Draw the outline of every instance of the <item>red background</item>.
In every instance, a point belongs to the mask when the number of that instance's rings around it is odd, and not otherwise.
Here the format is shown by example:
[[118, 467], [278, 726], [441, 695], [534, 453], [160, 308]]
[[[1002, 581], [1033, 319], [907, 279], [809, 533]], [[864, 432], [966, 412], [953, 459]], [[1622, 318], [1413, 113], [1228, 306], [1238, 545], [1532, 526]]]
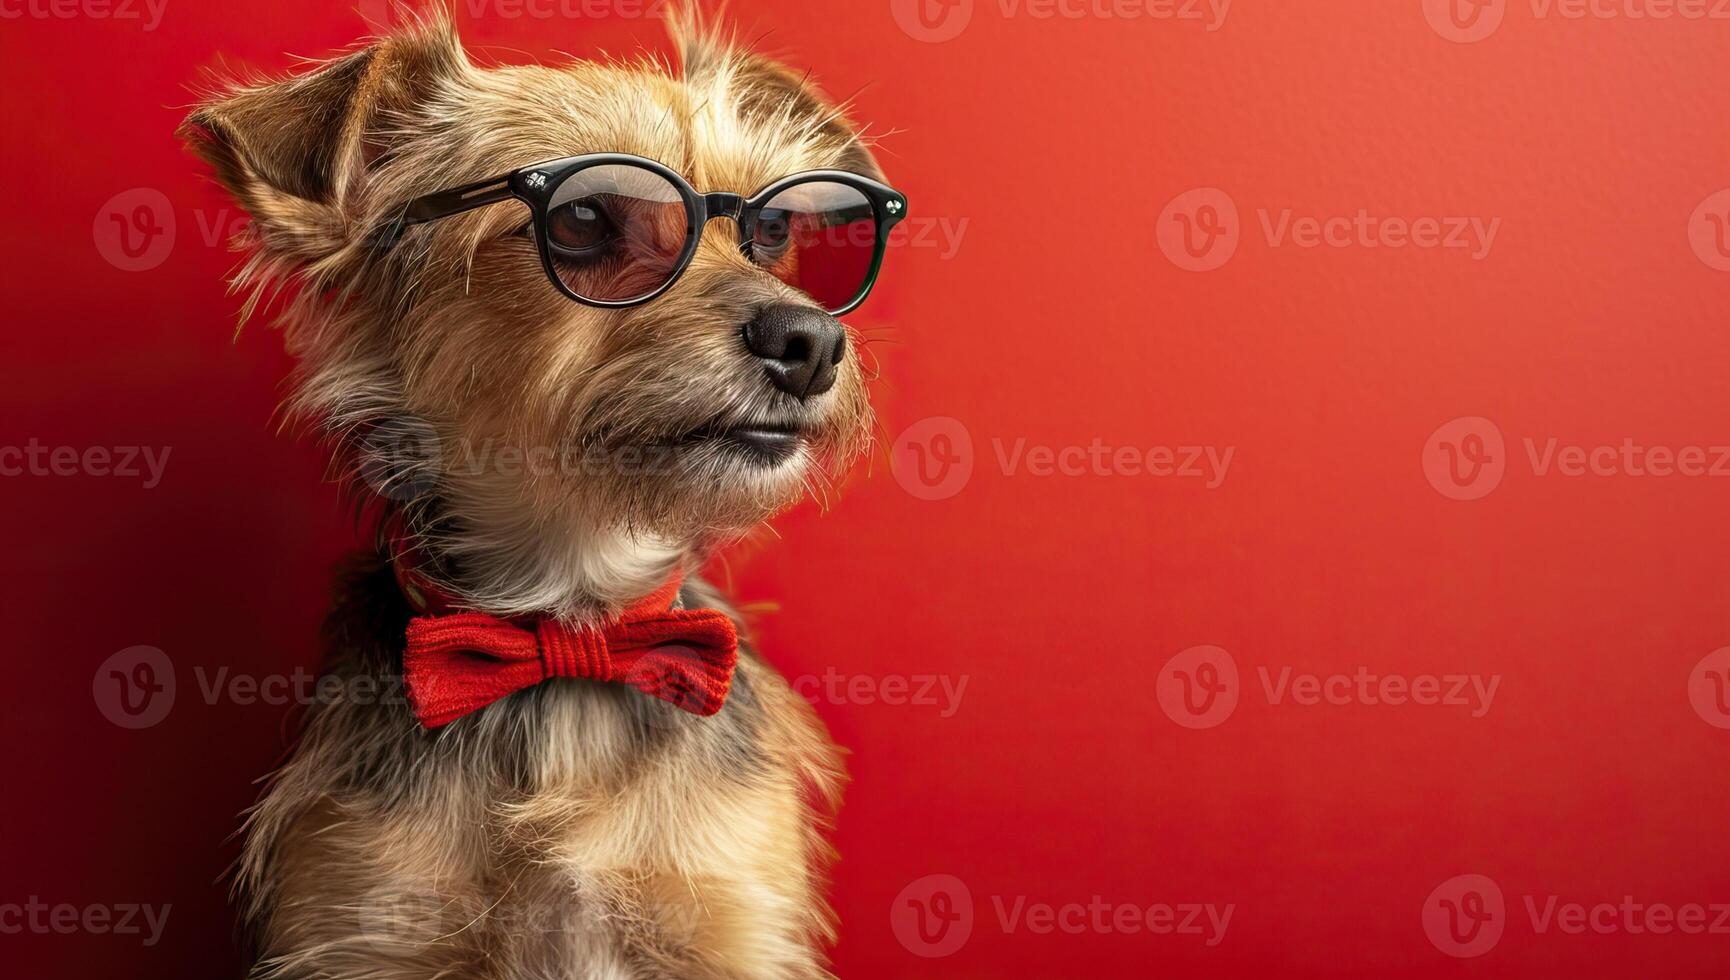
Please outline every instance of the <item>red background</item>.
[[[930, 44], [899, 28], [888, 1], [739, 0], [734, 19], [890, 130], [883, 162], [931, 237], [896, 249], [879, 293], [853, 320], [881, 342], [883, 446], [827, 515], [808, 505], [777, 522], [780, 537], [734, 553], [725, 569], [741, 602], [778, 604], [756, 626], [763, 649], [787, 674], [968, 680], [955, 711], [813, 691], [833, 734], [854, 753], [833, 896], [844, 924], [835, 962], [842, 977], [1171, 976], [1724, 976], [1730, 935], [1537, 934], [1523, 902], [1730, 903], [1728, 732], [1707, 723], [1688, 701], [1695, 664], [1730, 641], [1730, 515], [1723, 478], [1537, 475], [1524, 444], [1685, 446], [1730, 444], [1730, 280], [1690, 248], [1690, 214], [1730, 180], [1728, 21], [1543, 18], [1520, 2], [1487, 40], [1456, 44], [1429, 27], [1420, 0], [1234, 3], [1224, 25], [1100, 15], [1044, 19], [983, 0], [958, 38]], [[345, 5], [170, 0], [155, 31], [80, 7], [66, 20], [5, 0], [4, 51], [5, 343], [0, 363], [0, 444], [173, 447], [160, 485], [93, 476], [0, 478], [9, 663], [0, 728], [0, 902], [173, 904], [160, 944], [114, 935], [0, 935], [10, 976], [234, 976], [224, 883], [237, 816], [286, 745], [288, 708], [203, 701], [194, 670], [268, 675], [311, 666], [330, 567], [355, 541], [315, 447], [273, 431], [287, 360], [266, 328], [233, 337], [234, 300], [219, 282], [233, 261], [206, 229], [240, 217], [171, 138], [197, 70], [218, 61], [275, 70], [346, 45], [365, 29]], [[1378, 675], [1499, 674], [1494, 707], [1270, 704], [1255, 669], [1330, 675], [1364, 666]], [[470, 47], [504, 60], [666, 47], [658, 22], [625, 16], [519, 17], [457, 4]], [[1272, 244], [1258, 214], [1476, 217], [1502, 222], [1491, 252]], [[1234, 903], [1226, 937], [1006, 930], [992, 902]], [[1041, 477], [998, 456], [1026, 446], [1234, 447], [1224, 483], [1123, 473]], [[108, 723], [92, 701], [92, 674], [109, 654], [141, 643], [166, 650], [179, 678], [178, 702], [163, 723], [135, 732]], [[1506, 895], [1506, 935], [1481, 959], [1452, 959], [1427, 940], [1420, 918], [1431, 889], [1465, 872], [1490, 876]], [[1154, 224], [1166, 202], [1197, 186], [1223, 189], [1240, 209], [1240, 248], [1217, 272], [1185, 272], [1163, 256]], [[1506, 437], [1506, 479], [1482, 500], [1447, 500], [1425, 480], [1425, 440], [1446, 421], [1487, 416]], [[1169, 657], [1202, 643], [1229, 650], [1241, 675], [1240, 705], [1224, 725], [1191, 731], [1162, 712], [1155, 685]], [[915, 957], [890, 927], [901, 889], [932, 873], [959, 877], [977, 910], [967, 943], [946, 958]], [[972, 476], [953, 497], [924, 500], [890, 472], [887, 445], [918, 420], [953, 417], [972, 440]], [[161, 265], [133, 273], [108, 262], [95, 235], [115, 194], [142, 186], [166, 195], [177, 233]]]

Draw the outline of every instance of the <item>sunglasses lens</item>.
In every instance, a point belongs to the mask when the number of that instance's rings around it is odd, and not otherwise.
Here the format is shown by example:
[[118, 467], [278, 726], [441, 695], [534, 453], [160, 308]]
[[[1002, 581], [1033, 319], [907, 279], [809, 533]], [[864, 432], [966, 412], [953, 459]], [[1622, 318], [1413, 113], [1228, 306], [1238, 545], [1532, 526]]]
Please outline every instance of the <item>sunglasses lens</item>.
[[674, 277], [692, 234], [690, 217], [683, 195], [669, 180], [650, 170], [632, 165], [601, 165], [580, 170], [563, 180], [552, 192], [543, 235], [553, 269], [567, 288], [585, 299], [603, 302], [627, 302], [641, 299], [661, 288]]
[[751, 258], [782, 280], [806, 293], [831, 313], [851, 305], [867, 285], [877, 254], [878, 228], [873, 207], [864, 193], [846, 184], [829, 181], [809, 181], [789, 188], [771, 197], [758, 216], [750, 244]]

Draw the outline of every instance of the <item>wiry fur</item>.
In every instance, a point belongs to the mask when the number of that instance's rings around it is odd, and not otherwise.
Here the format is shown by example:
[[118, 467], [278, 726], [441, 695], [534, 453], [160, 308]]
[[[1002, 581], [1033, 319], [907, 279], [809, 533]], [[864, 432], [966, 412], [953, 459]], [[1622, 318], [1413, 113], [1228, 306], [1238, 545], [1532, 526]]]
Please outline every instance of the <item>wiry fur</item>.
[[[865, 448], [870, 416], [859, 357], [846, 357], [833, 390], [804, 403], [774, 390], [741, 346], [739, 327], [765, 304], [810, 302], [740, 256], [732, 227], [709, 227], [692, 266], [672, 291], [648, 305], [615, 312], [572, 304], [546, 283], [516, 204], [498, 204], [411, 230], [394, 250], [377, 249], [373, 233], [411, 197], [579, 152], [622, 151], [658, 159], [703, 189], [748, 193], [786, 173], [831, 166], [877, 175], [861, 134], [800, 75], [746, 52], [687, 10], [674, 23], [683, 61], [679, 72], [647, 59], [628, 63], [482, 68], [469, 61], [442, 15], [288, 80], [223, 85], [190, 115], [182, 134], [254, 218], [234, 287], [246, 293], [245, 315], [271, 305], [300, 364], [290, 409], [329, 437], [340, 468], [383, 527], [412, 539], [439, 584], [474, 609], [586, 622], [602, 619], [826, 481]], [[824, 977], [821, 949], [832, 928], [820, 888], [826, 848], [819, 831], [841, 783], [837, 754], [812, 712], [769, 667], [747, 652], [725, 709], [701, 719], [619, 687], [560, 680], [520, 693], [437, 732], [420, 730], [394, 692], [408, 610], [381, 555], [356, 563], [328, 623], [329, 669], [351, 694], [313, 707], [298, 748], [249, 818], [240, 881], [258, 944], [257, 977]], [[808, 435], [796, 459], [772, 467], [680, 440], [707, 424], [797, 420]], [[718, 607], [721, 597], [692, 580], [685, 602]], [[353, 697], [361, 678], [381, 681], [385, 698]]]

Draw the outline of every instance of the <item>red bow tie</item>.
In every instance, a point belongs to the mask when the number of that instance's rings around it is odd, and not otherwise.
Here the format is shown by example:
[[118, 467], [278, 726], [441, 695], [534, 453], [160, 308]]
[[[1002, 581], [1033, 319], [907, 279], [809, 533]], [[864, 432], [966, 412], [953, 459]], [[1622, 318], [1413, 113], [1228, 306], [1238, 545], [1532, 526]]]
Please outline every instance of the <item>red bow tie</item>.
[[484, 613], [470, 612], [416, 617], [409, 622], [404, 660], [405, 686], [417, 719], [428, 729], [437, 729], [509, 695], [558, 676], [626, 684], [700, 716], [718, 713], [729, 691], [737, 659], [737, 633], [732, 619], [717, 610], [670, 610], [680, 584], [677, 578], [627, 610], [617, 622], [598, 627], [570, 628], [554, 620], [539, 620], [532, 630]]

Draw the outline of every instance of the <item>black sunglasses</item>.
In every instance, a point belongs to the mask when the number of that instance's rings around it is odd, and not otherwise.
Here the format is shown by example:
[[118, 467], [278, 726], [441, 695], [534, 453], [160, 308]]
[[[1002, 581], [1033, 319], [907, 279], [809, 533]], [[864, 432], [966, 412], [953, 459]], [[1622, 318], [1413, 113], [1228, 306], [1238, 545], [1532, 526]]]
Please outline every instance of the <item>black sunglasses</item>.
[[880, 182], [847, 171], [823, 170], [799, 173], [778, 180], [747, 198], [731, 193], [700, 194], [673, 170], [655, 161], [626, 154], [610, 153], [576, 156], [527, 166], [498, 177], [415, 198], [381, 231], [378, 243], [390, 249], [407, 228], [513, 198], [529, 205], [533, 232], [545, 271], [555, 287], [573, 300], [596, 307], [621, 308], [648, 302], [667, 291], [692, 262], [704, 227], [711, 218], [730, 217], [737, 223], [741, 250], [751, 261], [811, 298], [835, 316], [855, 309], [869, 293], [880, 272], [890, 229], [906, 215], [906, 197]]

